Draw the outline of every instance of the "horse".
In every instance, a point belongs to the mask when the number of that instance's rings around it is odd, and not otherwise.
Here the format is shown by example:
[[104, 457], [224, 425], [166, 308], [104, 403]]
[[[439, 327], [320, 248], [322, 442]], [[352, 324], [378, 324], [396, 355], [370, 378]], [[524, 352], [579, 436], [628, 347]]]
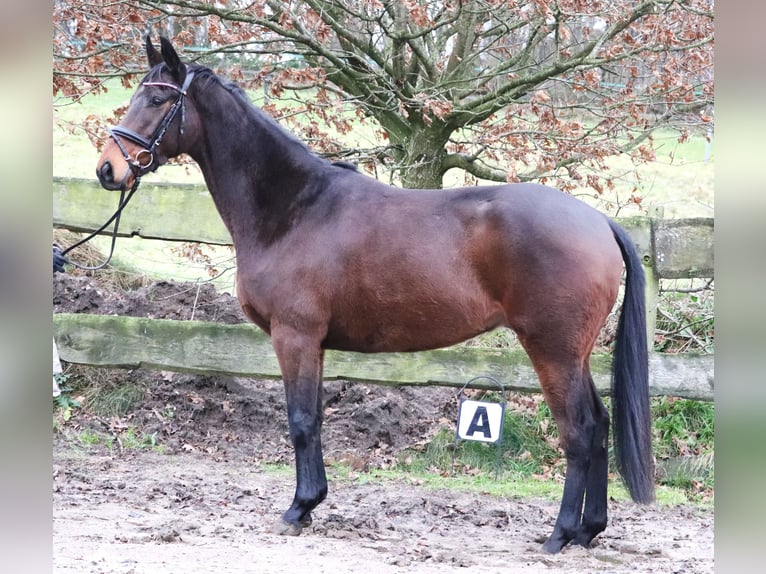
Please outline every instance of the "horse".
[[250, 102], [243, 90], [202, 65], [182, 62], [169, 39], [161, 36], [159, 52], [147, 35], [145, 47], [150, 70], [132, 96], [121, 124], [111, 129], [97, 164], [97, 177], [105, 190], [126, 190], [170, 159], [185, 152], [198, 164], [219, 213], [234, 242], [237, 267], [236, 292], [245, 316], [269, 335], [280, 366], [285, 391], [289, 432], [295, 455], [296, 488], [292, 503], [276, 522], [275, 533], [297, 535], [312, 522], [312, 511], [327, 497], [328, 487], [321, 447], [323, 358], [326, 349], [365, 353], [422, 351], [452, 345], [498, 327], [512, 328], [529, 357], [557, 427], [567, 466], [559, 514], [542, 550], [554, 554], [570, 543], [587, 547], [607, 527], [607, 499], [609, 415], [593, 383], [588, 360], [597, 338], [617, 299], [624, 269], [625, 285], [613, 356], [612, 419], [617, 467], [634, 502], [648, 504], [654, 500], [643, 267], [631, 239], [617, 223], [573, 196], [543, 185], [525, 183], [414, 191], [387, 185], [346, 164], [321, 157]]

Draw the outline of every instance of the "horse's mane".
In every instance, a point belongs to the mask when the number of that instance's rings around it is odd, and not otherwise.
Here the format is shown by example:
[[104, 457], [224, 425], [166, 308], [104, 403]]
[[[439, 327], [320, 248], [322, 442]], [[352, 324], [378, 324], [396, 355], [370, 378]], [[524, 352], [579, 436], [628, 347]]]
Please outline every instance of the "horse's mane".
[[196, 81], [204, 81], [203, 90], [207, 88], [212, 82], [225, 89], [240, 100], [249, 107], [254, 107], [243, 88], [233, 82], [224, 80], [210, 69], [200, 65], [189, 65], [189, 70], [194, 72], [196, 77]]
[[[313, 151], [301, 140], [278, 123], [276, 119], [259, 108], [252, 102], [243, 88], [234, 82], [223, 79], [211, 69], [203, 65], [187, 63], [187, 70], [195, 74], [194, 82], [203, 92], [215, 86], [224, 89], [243, 105], [243, 108], [248, 116], [277, 135], [279, 140], [287, 144], [287, 148], [305, 160], [306, 154], [324, 163], [353, 171], [359, 171], [356, 165], [343, 161], [329, 161]], [[161, 65], [150, 71], [141, 82], [155, 81], [162, 72], [167, 70], [165, 66]]]
[[189, 70], [194, 70], [195, 76], [195, 82], [202, 81], [201, 86], [202, 90], [206, 90], [212, 85], [216, 85], [224, 89], [243, 104], [248, 114], [261, 123], [264, 124], [280, 134], [280, 137], [290, 144], [290, 147], [298, 146], [300, 150], [313, 156], [319, 158], [306, 144], [282, 126], [271, 116], [263, 111], [252, 103], [244, 89], [233, 82], [224, 80], [209, 68], [199, 65], [189, 64]]

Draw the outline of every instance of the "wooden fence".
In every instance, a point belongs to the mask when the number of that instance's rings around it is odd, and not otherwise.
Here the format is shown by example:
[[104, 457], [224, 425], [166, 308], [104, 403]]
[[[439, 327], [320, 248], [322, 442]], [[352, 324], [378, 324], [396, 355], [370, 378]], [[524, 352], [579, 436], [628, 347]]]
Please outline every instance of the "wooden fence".
[[[53, 316], [54, 337], [62, 361], [97, 366], [157, 369], [184, 372], [280, 378], [279, 367], [267, 336], [252, 324], [228, 325], [204, 322], [61, 313]], [[538, 393], [538, 381], [527, 356], [521, 349], [499, 350], [456, 346], [445, 349], [415, 353], [362, 354], [330, 351], [325, 358], [325, 378], [350, 380], [395, 385], [441, 385], [459, 387], [480, 374], [501, 380], [507, 389]], [[639, 217], [618, 220], [629, 232], [639, 250], [647, 277], [648, 336], [653, 339], [659, 278], [713, 278], [713, 218], [667, 220]], [[144, 184], [121, 216], [120, 236], [229, 245], [232, 241], [203, 185]], [[113, 213], [118, 197], [90, 180], [53, 179], [53, 223], [56, 227], [88, 232], [97, 229]], [[713, 355], [651, 353], [650, 357], [650, 392], [654, 395], [667, 395], [704, 400], [714, 399]], [[611, 356], [595, 353], [591, 359], [594, 380], [601, 393], [608, 393]], [[490, 388], [487, 382], [477, 381], [474, 388]]]

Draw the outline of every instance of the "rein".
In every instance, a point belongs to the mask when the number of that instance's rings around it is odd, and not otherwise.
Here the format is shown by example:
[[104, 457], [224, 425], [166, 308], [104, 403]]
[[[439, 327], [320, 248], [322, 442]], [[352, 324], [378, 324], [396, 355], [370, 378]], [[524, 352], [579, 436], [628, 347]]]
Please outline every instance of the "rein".
[[[137, 177], [131, 189], [126, 196], [125, 190], [122, 190], [118, 206], [114, 214], [98, 229], [79, 241], [63, 250], [56, 246], [53, 247], [54, 259], [58, 256], [62, 263], [68, 263], [82, 270], [98, 270], [104, 267], [108, 264], [112, 257], [115, 247], [121, 213], [132, 197], [137, 190], [141, 179]], [[88, 241], [103, 231], [113, 220], [114, 222], [110, 251], [105, 261], [98, 265], [94, 266], [85, 266], [65, 258], [65, 254]]]
[[[129, 129], [120, 126], [116, 126], [109, 130], [109, 135], [116, 143], [135, 176], [133, 185], [128, 193], [123, 188], [115, 213], [98, 229], [79, 241], [63, 250], [57, 246], [53, 247], [54, 262], [58, 259], [63, 268], [63, 263], [68, 263], [82, 270], [97, 270], [106, 266], [112, 258], [115, 247], [121, 213], [137, 190], [139, 186], [141, 177], [155, 161], [154, 153], [179, 110], [181, 114], [179, 132], [182, 137], [184, 130], [185, 108], [185, 98], [189, 87], [194, 77], [194, 71], [189, 71], [181, 88], [173, 84], [162, 82], [145, 82], [143, 86], [161, 86], [171, 88], [178, 92], [178, 97], [166, 114], [149, 140]], [[110, 251], [105, 261], [97, 266], [85, 266], [64, 258], [67, 253], [88, 241], [103, 231], [114, 221]], [[131, 158], [120, 137], [129, 140], [144, 148], [135, 154], [135, 158]]]

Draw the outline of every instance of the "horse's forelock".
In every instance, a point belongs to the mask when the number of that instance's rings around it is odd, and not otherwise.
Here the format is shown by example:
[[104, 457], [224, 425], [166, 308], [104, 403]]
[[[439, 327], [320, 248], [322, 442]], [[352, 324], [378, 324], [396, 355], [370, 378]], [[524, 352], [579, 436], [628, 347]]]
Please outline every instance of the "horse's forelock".
[[[171, 72], [167, 64], [163, 62], [150, 70], [143, 79], [141, 83], [156, 81], [174, 82]], [[208, 77], [212, 79], [216, 78], [215, 74], [209, 68], [195, 64], [187, 64], [187, 72], [195, 72], [195, 82], [198, 82], [201, 77]], [[166, 77], [171, 75], [171, 78]]]

